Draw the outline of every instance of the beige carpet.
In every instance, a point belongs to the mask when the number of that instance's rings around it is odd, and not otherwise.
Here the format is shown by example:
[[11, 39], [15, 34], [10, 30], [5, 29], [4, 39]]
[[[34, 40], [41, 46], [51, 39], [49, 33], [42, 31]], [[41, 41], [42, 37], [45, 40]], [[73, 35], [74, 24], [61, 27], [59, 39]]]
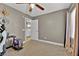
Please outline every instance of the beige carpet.
[[29, 44], [27, 43], [24, 44], [24, 48], [21, 50], [17, 51], [11, 48], [7, 49], [7, 51], [4, 56], [61, 56], [65, 55], [65, 52], [63, 47], [50, 44], [37, 41], [32, 40], [32, 41], [29, 42]]

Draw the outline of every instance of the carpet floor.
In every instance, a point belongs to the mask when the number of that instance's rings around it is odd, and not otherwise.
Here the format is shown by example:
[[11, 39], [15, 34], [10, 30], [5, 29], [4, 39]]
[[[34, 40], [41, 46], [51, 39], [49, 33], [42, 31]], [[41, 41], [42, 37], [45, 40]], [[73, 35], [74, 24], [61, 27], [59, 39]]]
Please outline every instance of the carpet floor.
[[13, 49], [14, 48], [11, 48], [7, 49], [6, 54], [5, 52], [4, 56], [65, 56], [65, 51], [64, 47], [59, 46], [46, 43], [33, 40], [29, 41], [29, 43], [26, 43], [24, 44], [24, 48], [18, 51]]

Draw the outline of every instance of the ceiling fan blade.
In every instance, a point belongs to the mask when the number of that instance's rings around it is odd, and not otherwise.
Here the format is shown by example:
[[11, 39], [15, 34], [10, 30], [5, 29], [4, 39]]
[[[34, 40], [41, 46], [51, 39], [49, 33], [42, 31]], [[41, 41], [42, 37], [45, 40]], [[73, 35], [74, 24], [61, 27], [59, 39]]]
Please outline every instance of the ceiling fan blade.
[[29, 4], [29, 10], [31, 13], [32, 9], [31, 4]]
[[35, 4], [35, 6], [36, 6], [42, 10], [44, 10], [44, 8], [38, 4]]

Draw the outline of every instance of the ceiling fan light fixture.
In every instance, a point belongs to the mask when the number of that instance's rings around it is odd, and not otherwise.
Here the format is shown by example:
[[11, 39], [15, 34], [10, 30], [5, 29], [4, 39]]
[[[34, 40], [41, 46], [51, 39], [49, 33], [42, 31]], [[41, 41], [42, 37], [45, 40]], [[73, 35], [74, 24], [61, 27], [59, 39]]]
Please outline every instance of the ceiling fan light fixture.
[[30, 4], [33, 9], [35, 6], [35, 4]]

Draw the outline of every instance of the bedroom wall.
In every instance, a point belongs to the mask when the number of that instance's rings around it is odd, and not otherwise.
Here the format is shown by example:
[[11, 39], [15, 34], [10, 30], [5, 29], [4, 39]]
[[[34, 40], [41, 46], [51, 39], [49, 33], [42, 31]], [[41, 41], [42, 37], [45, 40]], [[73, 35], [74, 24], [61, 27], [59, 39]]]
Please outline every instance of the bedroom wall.
[[67, 10], [62, 10], [54, 12], [48, 14], [35, 17], [37, 20], [38, 18], [38, 27], [39, 39], [41, 40], [45, 40], [55, 42], [64, 44], [64, 40], [65, 28], [65, 11]]
[[8, 8], [7, 9], [10, 15], [8, 16], [7, 17], [8, 21], [9, 19], [9, 24], [6, 25], [6, 29], [10, 34], [14, 34], [15, 35], [19, 38], [21, 38], [24, 42], [24, 35], [25, 37], [24, 33], [26, 33], [22, 30], [26, 27], [23, 26], [25, 25], [23, 16], [29, 17], [30, 19], [30, 16], [26, 15], [23, 13], [19, 11], [17, 11], [17, 10], [3, 4], [0, 4], [0, 12], [1, 14], [1, 10], [4, 8]]

